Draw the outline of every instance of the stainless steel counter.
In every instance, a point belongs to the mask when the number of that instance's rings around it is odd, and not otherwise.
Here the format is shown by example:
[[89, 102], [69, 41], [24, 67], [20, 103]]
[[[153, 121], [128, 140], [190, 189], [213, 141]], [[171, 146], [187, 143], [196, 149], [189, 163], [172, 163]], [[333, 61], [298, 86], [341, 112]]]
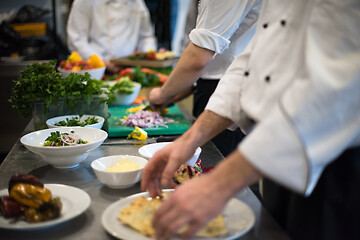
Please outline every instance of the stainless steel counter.
[[[90, 154], [89, 157], [76, 168], [70, 169], [57, 169], [49, 165], [38, 156], [27, 150], [18, 140], [0, 167], [0, 189], [7, 188], [9, 178], [16, 172], [21, 172], [34, 175], [38, 177], [45, 183], [56, 183], [68, 185], [83, 189], [91, 196], [91, 204], [88, 210], [79, 216], [66, 222], [50, 227], [34, 230], [12, 230], [0, 229], [0, 239], [12, 240], [37, 239], [35, 240], [64, 239], [88, 240], [115, 239], [105, 231], [101, 223], [101, 216], [104, 210], [112, 203], [120, 199], [140, 192], [140, 182], [131, 188], [122, 190], [114, 190], [102, 185], [97, 179], [90, 166], [91, 161], [103, 156], [122, 154], [138, 155], [138, 149], [141, 146], [133, 145], [107, 145], [101, 146]], [[237, 194], [237, 198], [248, 204], [254, 212], [256, 217], [256, 221], [253, 229], [239, 239], [251, 240], [256, 239], [278, 240], [289, 239], [286, 234], [262, 206], [260, 202], [248, 187]], [[200, 158], [205, 166], [213, 166], [222, 159], [222, 155], [210, 141], [202, 147], [202, 151]], [[31, 121], [22, 135], [33, 130]], [[111, 138], [106, 141], [110, 141], [117, 140]]]

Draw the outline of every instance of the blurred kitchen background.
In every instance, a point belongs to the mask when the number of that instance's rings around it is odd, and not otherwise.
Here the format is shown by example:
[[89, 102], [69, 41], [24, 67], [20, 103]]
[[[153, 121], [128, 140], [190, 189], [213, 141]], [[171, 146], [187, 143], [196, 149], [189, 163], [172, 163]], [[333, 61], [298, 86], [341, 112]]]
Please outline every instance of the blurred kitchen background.
[[[36, 61], [44, 61], [52, 59], [57, 59], [60, 61], [66, 59], [69, 53], [66, 42], [66, 27], [67, 19], [73, 0], [18, 0], [14, 1], [0, 1], [0, 80], [1, 84], [0, 105], [1, 112], [0, 123], [0, 164], [20, 136], [30, 119], [25, 119], [17, 115], [8, 101], [11, 91], [13, 85], [12, 80], [17, 78], [22, 70], [28, 65]], [[159, 45], [166, 45], [178, 55], [181, 53], [181, 43], [183, 38], [187, 12], [190, 1], [196, 0], [145, 0], [150, 11], [153, 24], [157, 16], [156, 8], [160, 2], [166, 2], [170, 5], [172, 28], [172, 36], [168, 43], [161, 42]]]

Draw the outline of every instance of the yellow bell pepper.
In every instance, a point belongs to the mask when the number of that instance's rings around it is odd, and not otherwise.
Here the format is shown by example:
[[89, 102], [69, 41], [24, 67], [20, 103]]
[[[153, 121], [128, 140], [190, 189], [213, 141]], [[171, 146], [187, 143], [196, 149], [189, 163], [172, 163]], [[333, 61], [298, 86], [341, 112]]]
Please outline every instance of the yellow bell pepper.
[[93, 67], [94, 68], [98, 68], [105, 67], [105, 63], [100, 57], [95, 54], [93, 54], [88, 60], [89, 65]]
[[143, 130], [143, 129], [136, 126], [134, 130], [128, 135], [128, 138], [132, 138], [137, 139], [142, 141], [146, 140], [148, 136], [146, 131]]
[[78, 62], [82, 61], [82, 57], [75, 51], [73, 52], [72, 52], [70, 56], [68, 58], [69, 62]]
[[18, 202], [24, 205], [29, 207], [38, 208], [42, 203], [50, 201], [52, 199], [52, 195], [50, 190], [46, 188], [32, 185], [30, 184], [18, 183], [11, 188], [10, 192], [10, 196], [12, 197]]

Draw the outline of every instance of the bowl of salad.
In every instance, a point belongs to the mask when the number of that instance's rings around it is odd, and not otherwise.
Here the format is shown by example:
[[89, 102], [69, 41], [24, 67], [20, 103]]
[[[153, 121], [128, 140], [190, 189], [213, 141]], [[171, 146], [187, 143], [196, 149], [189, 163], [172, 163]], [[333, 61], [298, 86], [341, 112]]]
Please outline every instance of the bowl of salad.
[[70, 168], [77, 167], [82, 161], [86, 159], [91, 152], [102, 144], [108, 136], [107, 132], [100, 129], [80, 127], [62, 127], [58, 128], [53, 128], [41, 130], [29, 133], [20, 138], [20, 142], [30, 151], [39, 155], [44, 160], [56, 168]]
[[109, 99], [108, 101], [110, 105], [116, 106], [121, 105], [131, 105], [135, 100], [137, 96], [138, 96], [142, 86], [140, 83], [133, 81], [127, 76], [125, 76], [111, 83], [108, 83], [108, 87], [109, 93], [108, 92]]
[[93, 128], [101, 129], [103, 125], [105, 120], [104, 118], [100, 116], [90, 115], [66, 115], [64, 116], [60, 116], [48, 119], [46, 122], [48, 128], [69, 127], [76, 127], [74, 126]]

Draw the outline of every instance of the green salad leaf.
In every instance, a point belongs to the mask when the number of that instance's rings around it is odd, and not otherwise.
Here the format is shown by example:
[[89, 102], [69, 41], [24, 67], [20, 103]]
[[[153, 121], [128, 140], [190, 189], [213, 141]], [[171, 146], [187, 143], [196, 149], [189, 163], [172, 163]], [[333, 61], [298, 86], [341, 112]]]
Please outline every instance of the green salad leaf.
[[84, 127], [84, 126], [98, 123], [98, 119], [94, 116], [93, 117], [89, 117], [84, 120], [83, 122], [81, 121], [80, 120], [81, 117], [66, 118], [66, 120], [58, 121], [60, 122], [55, 123], [55, 126], [79, 126]]
[[109, 105], [114, 101], [115, 101], [115, 93], [120, 94], [131, 94], [133, 93], [133, 89], [135, 86], [134, 80], [133, 82], [128, 75], [124, 77], [120, 78], [118, 82], [113, 85], [114, 86], [109, 87], [108, 97], [108, 101], [107, 101]]
[[68, 146], [80, 144], [85, 144], [89, 142], [80, 138], [76, 135], [74, 133], [76, 132], [72, 131], [69, 133], [61, 133], [58, 131], [55, 132], [51, 132], [49, 137], [46, 138], [44, 144], [42, 145], [46, 147], [49, 146], [56, 146], [54, 147], [61, 146]]

